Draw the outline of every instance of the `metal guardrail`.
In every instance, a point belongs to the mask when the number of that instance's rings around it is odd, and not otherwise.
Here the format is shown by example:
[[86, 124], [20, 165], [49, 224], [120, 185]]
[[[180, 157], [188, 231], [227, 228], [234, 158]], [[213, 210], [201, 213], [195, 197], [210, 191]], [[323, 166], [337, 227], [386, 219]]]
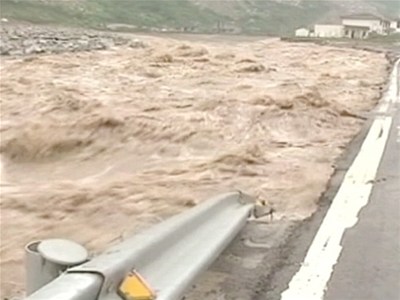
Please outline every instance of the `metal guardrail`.
[[104, 300], [121, 299], [117, 293], [118, 289], [126, 276], [133, 270], [139, 273], [146, 281], [154, 292], [157, 300], [177, 300], [182, 298], [185, 292], [199, 274], [208, 268], [211, 264], [234, 238], [243, 227], [254, 206], [250, 197], [239, 192], [234, 192], [217, 197], [203, 203], [183, 213], [165, 221], [111, 248], [101, 255], [82, 265], [69, 269], [54, 280], [29, 296], [25, 300]]

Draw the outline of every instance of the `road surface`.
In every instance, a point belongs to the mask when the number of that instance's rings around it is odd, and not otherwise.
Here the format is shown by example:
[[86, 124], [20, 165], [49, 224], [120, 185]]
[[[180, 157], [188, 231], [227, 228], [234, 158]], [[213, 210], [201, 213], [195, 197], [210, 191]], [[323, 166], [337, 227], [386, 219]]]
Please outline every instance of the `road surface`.
[[391, 82], [388, 91], [376, 111], [372, 124], [364, 141], [337, 192], [328, 211], [315, 236], [299, 269], [289, 282], [288, 287], [281, 295], [281, 300], [335, 300], [382, 299], [393, 300], [400, 299], [400, 226], [398, 221], [400, 214], [400, 164], [399, 129], [400, 119], [398, 89], [398, 75], [396, 67], [392, 73]]
[[243, 232], [195, 286], [185, 299], [236, 300], [382, 300], [400, 300], [400, 128], [400, 105], [398, 85], [393, 78], [391, 87], [382, 102], [370, 116], [361, 133], [351, 144], [344, 156], [338, 161], [336, 173], [331, 180], [329, 187], [322, 199], [319, 211], [310, 219], [299, 223], [282, 220], [268, 224], [250, 223]]
[[400, 119], [398, 84], [399, 79], [396, 67], [392, 74], [391, 83], [387, 93], [378, 107], [367, 135], [358, 153], [346, 174], [318, 230], [299, 269], [289, 282], [287, 289], [281, 295], [281, 300], [336, 300], [380, 299], [395, 300], [400, 299], [400, 157], [399, 135]]
[[392, 117], [393, 120], [385, 151], [379, 168], [368, 205], [361, 211], [358, 223], [346, 232], [342, 241], [343, 250], [329, 283], [324, 299], [329, 300], [362, 300], [373, 300], [378, 299], [395, 300], [400, 299], [400, 168], [400, 102], [396, 100], [384, 115]]

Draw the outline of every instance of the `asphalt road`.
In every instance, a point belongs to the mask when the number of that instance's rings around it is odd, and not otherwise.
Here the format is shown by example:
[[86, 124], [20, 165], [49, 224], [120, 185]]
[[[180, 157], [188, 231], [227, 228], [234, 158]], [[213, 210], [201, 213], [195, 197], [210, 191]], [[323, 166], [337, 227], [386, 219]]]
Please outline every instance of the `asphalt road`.
[[296, 223], [285, 221], [264, 224], [251, 221], [240, 235], [210, 269], [195, 285], [185, 299], [190, 300], [204, 299], [215, 300], [280, 300], [284, 292], [289, 289], [291, 281], [304, 264], [304, 260], [343, 182], [346, 174], [358, 155], [371, 126], [376, 119], [390, 117], [392, 120], [387, 140], [375, 178], [369, 200], [365, 206], [361, 208], [356, 224], [345, 230], [343, 237], [340, 241], [341, 252], [331, 271], [325, 286], [321, 287], [321, 297], [295, 296], [289, 299], [303, 300], [400, 300], [400, 102], [398, 97], [389, 105], [385, 105], [370, 114], [369, 119], [360, 133], [353, 141], [348, 149], [337, 162], [337, 168], [328, 188], [320, 202], [320, 208], [310, 219]]
[[389, 113], [393, 118], [390, 134], [368, 205], [362, 210], [357, 224], [346, 232], [342, 241], [343, 250], [338, 262], [335, 267], [325, 295], [325, 300], [396, 300], [400, 299], [400, 103], [396, 102], [391, 108]]
[[357, 300], [374, 299], [396, 300], [400, 299], [400, 147], [400, 101], [398, 90], [399, 77], [395, 69], [388, 91], [372, 116], [372, 124], [357, 156], [348, 170], [342, 183], [299, 268], [288, 284], [287, 288], [281, 295], [281, 300]]

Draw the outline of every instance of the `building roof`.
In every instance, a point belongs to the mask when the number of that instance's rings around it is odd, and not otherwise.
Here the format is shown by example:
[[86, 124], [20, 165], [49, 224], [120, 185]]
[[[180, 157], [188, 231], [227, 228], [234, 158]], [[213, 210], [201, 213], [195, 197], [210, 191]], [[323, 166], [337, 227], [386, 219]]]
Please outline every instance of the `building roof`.
[[337, 27], [342, 27], [345, 25], [339, 24], [315, 24], [314, 27], [317, 26], [322, 26]]
[[344, 25], [344, 28], [347, 29], [353, 29], [364, 30], [369, 31], [370, 29], [370, 27], [366, 26], [360, 26], [348, 25]]
[[383, 18], [379, 16], [371, 14], [353, 14], [355, 15], [351, 15], [341, 16], [341, 19], [345, 19], [362, 20], [383, 20]]

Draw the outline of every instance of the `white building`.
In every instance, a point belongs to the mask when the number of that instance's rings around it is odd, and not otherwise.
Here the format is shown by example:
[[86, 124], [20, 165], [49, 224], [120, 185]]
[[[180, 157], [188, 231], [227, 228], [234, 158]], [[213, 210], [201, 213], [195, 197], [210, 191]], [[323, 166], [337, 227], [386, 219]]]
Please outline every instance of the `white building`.
[[298, 28], [295, 33], [297, 37], [303, 37], [307, 36], [325, 38], [339, 38], [344, 37], [354, 39], [364, 39], [373, 34], [387, 35], [393, 32], [400, 32], [400, 19], [393, 21], [389, 21], [381, 17], [371, 14], [358, 14], [340, 17], [342, 20], [341, 24], [318, 24], [314, 25], [314, 31], [307, 30], [306, 28]]
[[[371, 14], [359, 14], [357, 15], [342, 16], [342, 25], [349, 27], [350, 30], [359, 28], [363, 31], [365, 30], [362, 28], [369, 28], [369, 32], [374, 32], [378, 34], [387, 34], [389, 31], [390, 21], [384, 19], [378, 16]], [[359, 34], [357, 31], [355, 34]]]
[[390, 27], [391, 31], [398, 32], [400, 32], [400, 19], [396, 20], [392, 20], [390, 23]]
[[361, 26], [345, 25], [344, 28], [344, 37], [350, 38], [353, 39], [363, 39], [368, 37], [370, 32], [370, 28], [367, 26]]
[[338, 38], [343, 37], [344, 33], [344, 29], [343, 25], [331, 24], [316, 24], [314, 27], [314, 36], [316, 37], [329, 38]]
[[305, 28], [300, 28], [295, 31], [295, 36], [298, 37], [306, 37], [310, 36], [310, 30], [309, 30]]

